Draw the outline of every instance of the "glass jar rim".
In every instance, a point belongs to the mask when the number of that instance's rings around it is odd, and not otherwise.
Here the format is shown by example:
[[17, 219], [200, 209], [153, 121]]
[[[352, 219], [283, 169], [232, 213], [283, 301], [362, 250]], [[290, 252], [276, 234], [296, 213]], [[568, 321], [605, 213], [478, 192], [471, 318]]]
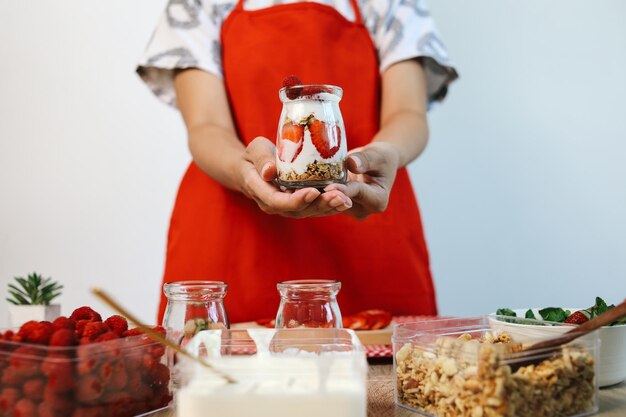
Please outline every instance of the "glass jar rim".
[[204, 289], [209, 290], [218, 290], [224, 291], [228, 286], [227, 282], [221, 281], [199, 280], [185, 280], [183, 281], [176, 281], [165, 283], [163, 287], [165, 291], [174, 291], [178, 290], [182, 292], [199, 291]]
[[318, 289], [341, 287], [341, 282], [336, 280], [324, 279], [300, 279], [298, 280], [290, 280], [282, 281], [277, 283], [277, 288], [282, 289], [289, 288], [301, 290], [320, 290]]
[[[337, 86], [328, 84], [303, 84], [283, 87], [279, 90], [279, 96], [282, 102], [289, 102], [305, 100], [332, 101], [340, 101], [343, 95], [343, 89]], [[292, 92], [295, 94], [295, 98], [290, 98], [287, 92]], [[315, 93], [307, 93], [307, 88]]]

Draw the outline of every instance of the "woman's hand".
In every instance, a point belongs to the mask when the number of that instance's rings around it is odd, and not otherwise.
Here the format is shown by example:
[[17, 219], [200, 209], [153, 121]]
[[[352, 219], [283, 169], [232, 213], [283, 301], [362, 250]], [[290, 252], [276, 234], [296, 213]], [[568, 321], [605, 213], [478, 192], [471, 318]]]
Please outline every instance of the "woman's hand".
[[346, 185], [330, 184], [325, 190], [329, 192], [339, 190], [352, 199], [353, 207], [345, 212], [359, 219], [364, 219], [371, 214], [383, 212], [387, 207], [392, 186], [399, 168], [406, 166], [422, 152], [428, 140], [428, 130], [426, 117], [427, 105], [427, 85], [423, 68], [417, 60], [407, 60], [392, 65], [382, 74], [381, 127], [370, 144], [359, 149], [353, 149], [348, 158], [349, 180]]
[[373, 142], [364, 147], [353, 150], [349, 155], [347, 162], [349, 176], [347, 184], [331, 184], [325, 188], [326, 193], [340, 191], [352, 200], [353, 207], [345, 212], [361, 221], [371, 214], [383, 212], [387, 208], [389, 197], [399, 166], [400, 157], [399, 152], [395, 145], [385, 142]]
[[351, 199], [338, 189], [323, 193], [314, 188], [304, 188], [293, 191], [281, 191], [273, 182], [276, 177], [275, 146], [271, 141], [263, 137], [257, 137], [246, 148], [238, 165], [239, 187], [243, 194], [254, 200], [265, 213], [282, 215], [286, 217], [299, 218], [328, 216], [348, 210], [352, 205]]

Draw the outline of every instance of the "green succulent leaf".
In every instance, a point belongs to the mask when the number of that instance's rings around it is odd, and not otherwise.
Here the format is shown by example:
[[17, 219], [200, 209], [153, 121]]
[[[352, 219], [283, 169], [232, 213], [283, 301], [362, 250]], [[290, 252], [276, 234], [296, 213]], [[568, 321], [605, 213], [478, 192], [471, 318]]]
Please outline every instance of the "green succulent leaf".
[[28, 275], [26, 279], [22, 277], [15, 277], [15, 282], [19, 285], [9, 284], [9, 294], [13, 297], [6, 300], [17, 305], [49, 305], [52, 300], [60, 295], [63, 286], [49, 278], [43, 278], [41, 274], [33, 273]]

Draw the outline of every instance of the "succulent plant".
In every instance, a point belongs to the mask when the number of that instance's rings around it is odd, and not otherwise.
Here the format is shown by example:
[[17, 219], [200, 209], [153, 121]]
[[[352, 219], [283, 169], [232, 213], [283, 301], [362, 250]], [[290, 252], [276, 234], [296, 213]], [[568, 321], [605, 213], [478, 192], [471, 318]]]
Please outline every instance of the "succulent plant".
[[14, 277], [15, 281], [20, 285], [10, 284], [8, 285], [11, 298], [7, 298], [7, 301], [15, 305], [49, 305], [52, 300], [60, 295], [63, 286], [49, 278], [44, 279], [41, 274], [34, 273], [28, 275], [26, 279], [22, 277]]

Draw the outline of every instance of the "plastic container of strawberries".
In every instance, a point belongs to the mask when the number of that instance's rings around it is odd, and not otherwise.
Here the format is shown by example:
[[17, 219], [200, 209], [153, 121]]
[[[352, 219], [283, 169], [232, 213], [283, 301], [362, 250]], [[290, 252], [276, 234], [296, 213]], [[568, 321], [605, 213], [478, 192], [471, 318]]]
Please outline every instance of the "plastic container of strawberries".
[[[30, 334], [20, 329], [0, 331], [0, 417], [126, 417], [146, 415], [168, 406], [172, 398], [170, 383], [170, 370], [166, 364], [166, 352], [164, 348], [136, 330], [117, 329], [117, 334], [102, 322], [93, 321], [100, 324], [82, 324], [83, 329], [57, 332], [44, 329], [50, 327], [47, 323], [39, 328], [31, 322]], [[69, 344], [69, 346], [54, 346], [54, 344]]]

